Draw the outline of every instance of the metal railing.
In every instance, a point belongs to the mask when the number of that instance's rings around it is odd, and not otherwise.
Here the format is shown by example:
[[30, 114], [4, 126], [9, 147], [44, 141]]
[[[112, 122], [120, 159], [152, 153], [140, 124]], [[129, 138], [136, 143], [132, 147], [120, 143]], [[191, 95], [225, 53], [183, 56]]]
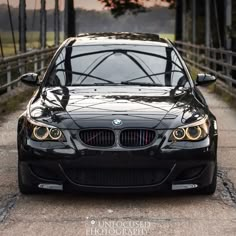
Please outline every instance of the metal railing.
[[19, 76], [27, 72], [33, 72], [40, 73], [42, 74], [45, 70], [56, 49], [57, 48], [47, 48], [49, 49], [39, 50], [35, 50], [22, 54], [1, 59], [0, 60], [0, 95], [6, 93], [19, 86], [20, 86], [20, 81]]
[[236, 52], [231, 52], [233, 51], [226, 50], [219, 48], [212, 48], [206, 47], [202, 45], [197, 45], [186, 42], [176, 41], [175, 44], [178, 50], [181, 54], [186, 62], [190, 65], [202, 71], [215, 75], [219, 79], [226, 83], [232, 88], [236, 88]]

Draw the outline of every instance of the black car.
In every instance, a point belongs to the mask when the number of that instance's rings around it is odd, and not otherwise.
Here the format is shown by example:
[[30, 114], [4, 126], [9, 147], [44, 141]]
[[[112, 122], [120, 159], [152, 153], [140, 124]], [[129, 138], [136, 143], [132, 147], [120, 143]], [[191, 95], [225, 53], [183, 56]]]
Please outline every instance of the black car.
[[185, 63], [172, 43], [154, 34], [128, 33], [96, 33], [94, 34], [85, 34], [66, 40], [59, 48], [52, 59], [41, 81], [36, 73], [25, 74], [20, 78], [24, 83], [38, 88], [28, 105], [26, 111], [19, 117], [17, 134], [19, 159], [18, 164], [18, 177], [20, 191], [25, 194], [34, 193], [44, 189], [57, 190], [104, 191], [112, 192], [167, 191], [190, 190], [207, 194], [213, 194], [216, 188], [217, 158], [217, 126], [216, 119], [209, 109], [203, 96], [196, 86], [205, 85], [215, 81], [215, 77], [207, 74], [199, 74], [194, 82]]

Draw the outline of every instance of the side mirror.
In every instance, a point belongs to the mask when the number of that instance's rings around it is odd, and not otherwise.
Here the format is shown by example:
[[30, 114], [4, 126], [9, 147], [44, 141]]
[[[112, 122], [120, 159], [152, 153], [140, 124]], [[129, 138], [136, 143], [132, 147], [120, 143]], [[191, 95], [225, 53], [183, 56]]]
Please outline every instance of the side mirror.
[[20, 78], [21, 81], [25, 84], [31, 86], [37, 86], [39, 85], [39, 81], [38, 74], [34, 73], [27, 73], [23, 75]]
[[196, 81], [196, 85], [201, 85], [199, 86], [204, 85], [208, 85], [216, 81], [216, 77], [212, 75], [208, 74], [198, 74], [197, 77]]

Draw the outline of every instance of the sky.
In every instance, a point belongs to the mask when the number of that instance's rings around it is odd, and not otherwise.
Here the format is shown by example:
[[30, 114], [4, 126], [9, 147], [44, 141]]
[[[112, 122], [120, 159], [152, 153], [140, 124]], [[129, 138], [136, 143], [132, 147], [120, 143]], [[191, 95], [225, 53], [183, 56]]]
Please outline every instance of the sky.
[[[75, 7], [79, 7], [84, 8], [90, 10], [103, 10], [104, 8], [104, 6], [97, 0], [74, 0]], [[36, 4], [36, 8], [40, 8], [40, 0], [26, 0], [26, 5], [28, 9], [34, 9], [35, 7], [35, 2]], [[53, 9], [54, 7], [54, 1], [52, 0], [47, 0], [46, 3], [48, 9]], [[13, 7], [18, 7], [19, 4], [19, 0], [9, 0], [10, 5], [15, 6]], [[159, 0], [150, 0], [148, 4], [147, 2], [147, 6], [151, 6], [156, 3], [158, 3], [161, 1]], [[61, 8], [62, 9], [64, 4], [64, 0], [59, 0]], [[0, 0], [0, 4], [5, 3], [6, 5], [7, 1], [8, 0]]]

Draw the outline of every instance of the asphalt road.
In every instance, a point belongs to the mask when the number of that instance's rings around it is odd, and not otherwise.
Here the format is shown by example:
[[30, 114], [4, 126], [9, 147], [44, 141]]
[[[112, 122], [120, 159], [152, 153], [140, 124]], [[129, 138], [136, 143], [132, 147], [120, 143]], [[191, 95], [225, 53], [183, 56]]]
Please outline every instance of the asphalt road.
[[236, 189], [233, 187], [236, 186], [236, 112], [214, 95], [204, 91], [206, 98], [211, 109], [218, 119], [219, 131], [219, 141], [218, 158], [219, 162], [218, 181], [217, 192], [212, 196], [206, 196], [182, 194], [164, 195], [102, 195], [92, 194], [88, 195], [76, 194], [55, 193], [27, 196], [21, 195], [18, 190], [17, 183], [17, 163], [16, 140], [16, 122], [17, 118], [24, 109], [26, 104], [22, 104], [22, 109], [4, 118], [4, 121], [0, 123], [0, 236], [15, 235], [43, 235], [47, 236], [72, 235], [86, 236], [95, 235], [123, 236], [166, 235], [236, 235]]

